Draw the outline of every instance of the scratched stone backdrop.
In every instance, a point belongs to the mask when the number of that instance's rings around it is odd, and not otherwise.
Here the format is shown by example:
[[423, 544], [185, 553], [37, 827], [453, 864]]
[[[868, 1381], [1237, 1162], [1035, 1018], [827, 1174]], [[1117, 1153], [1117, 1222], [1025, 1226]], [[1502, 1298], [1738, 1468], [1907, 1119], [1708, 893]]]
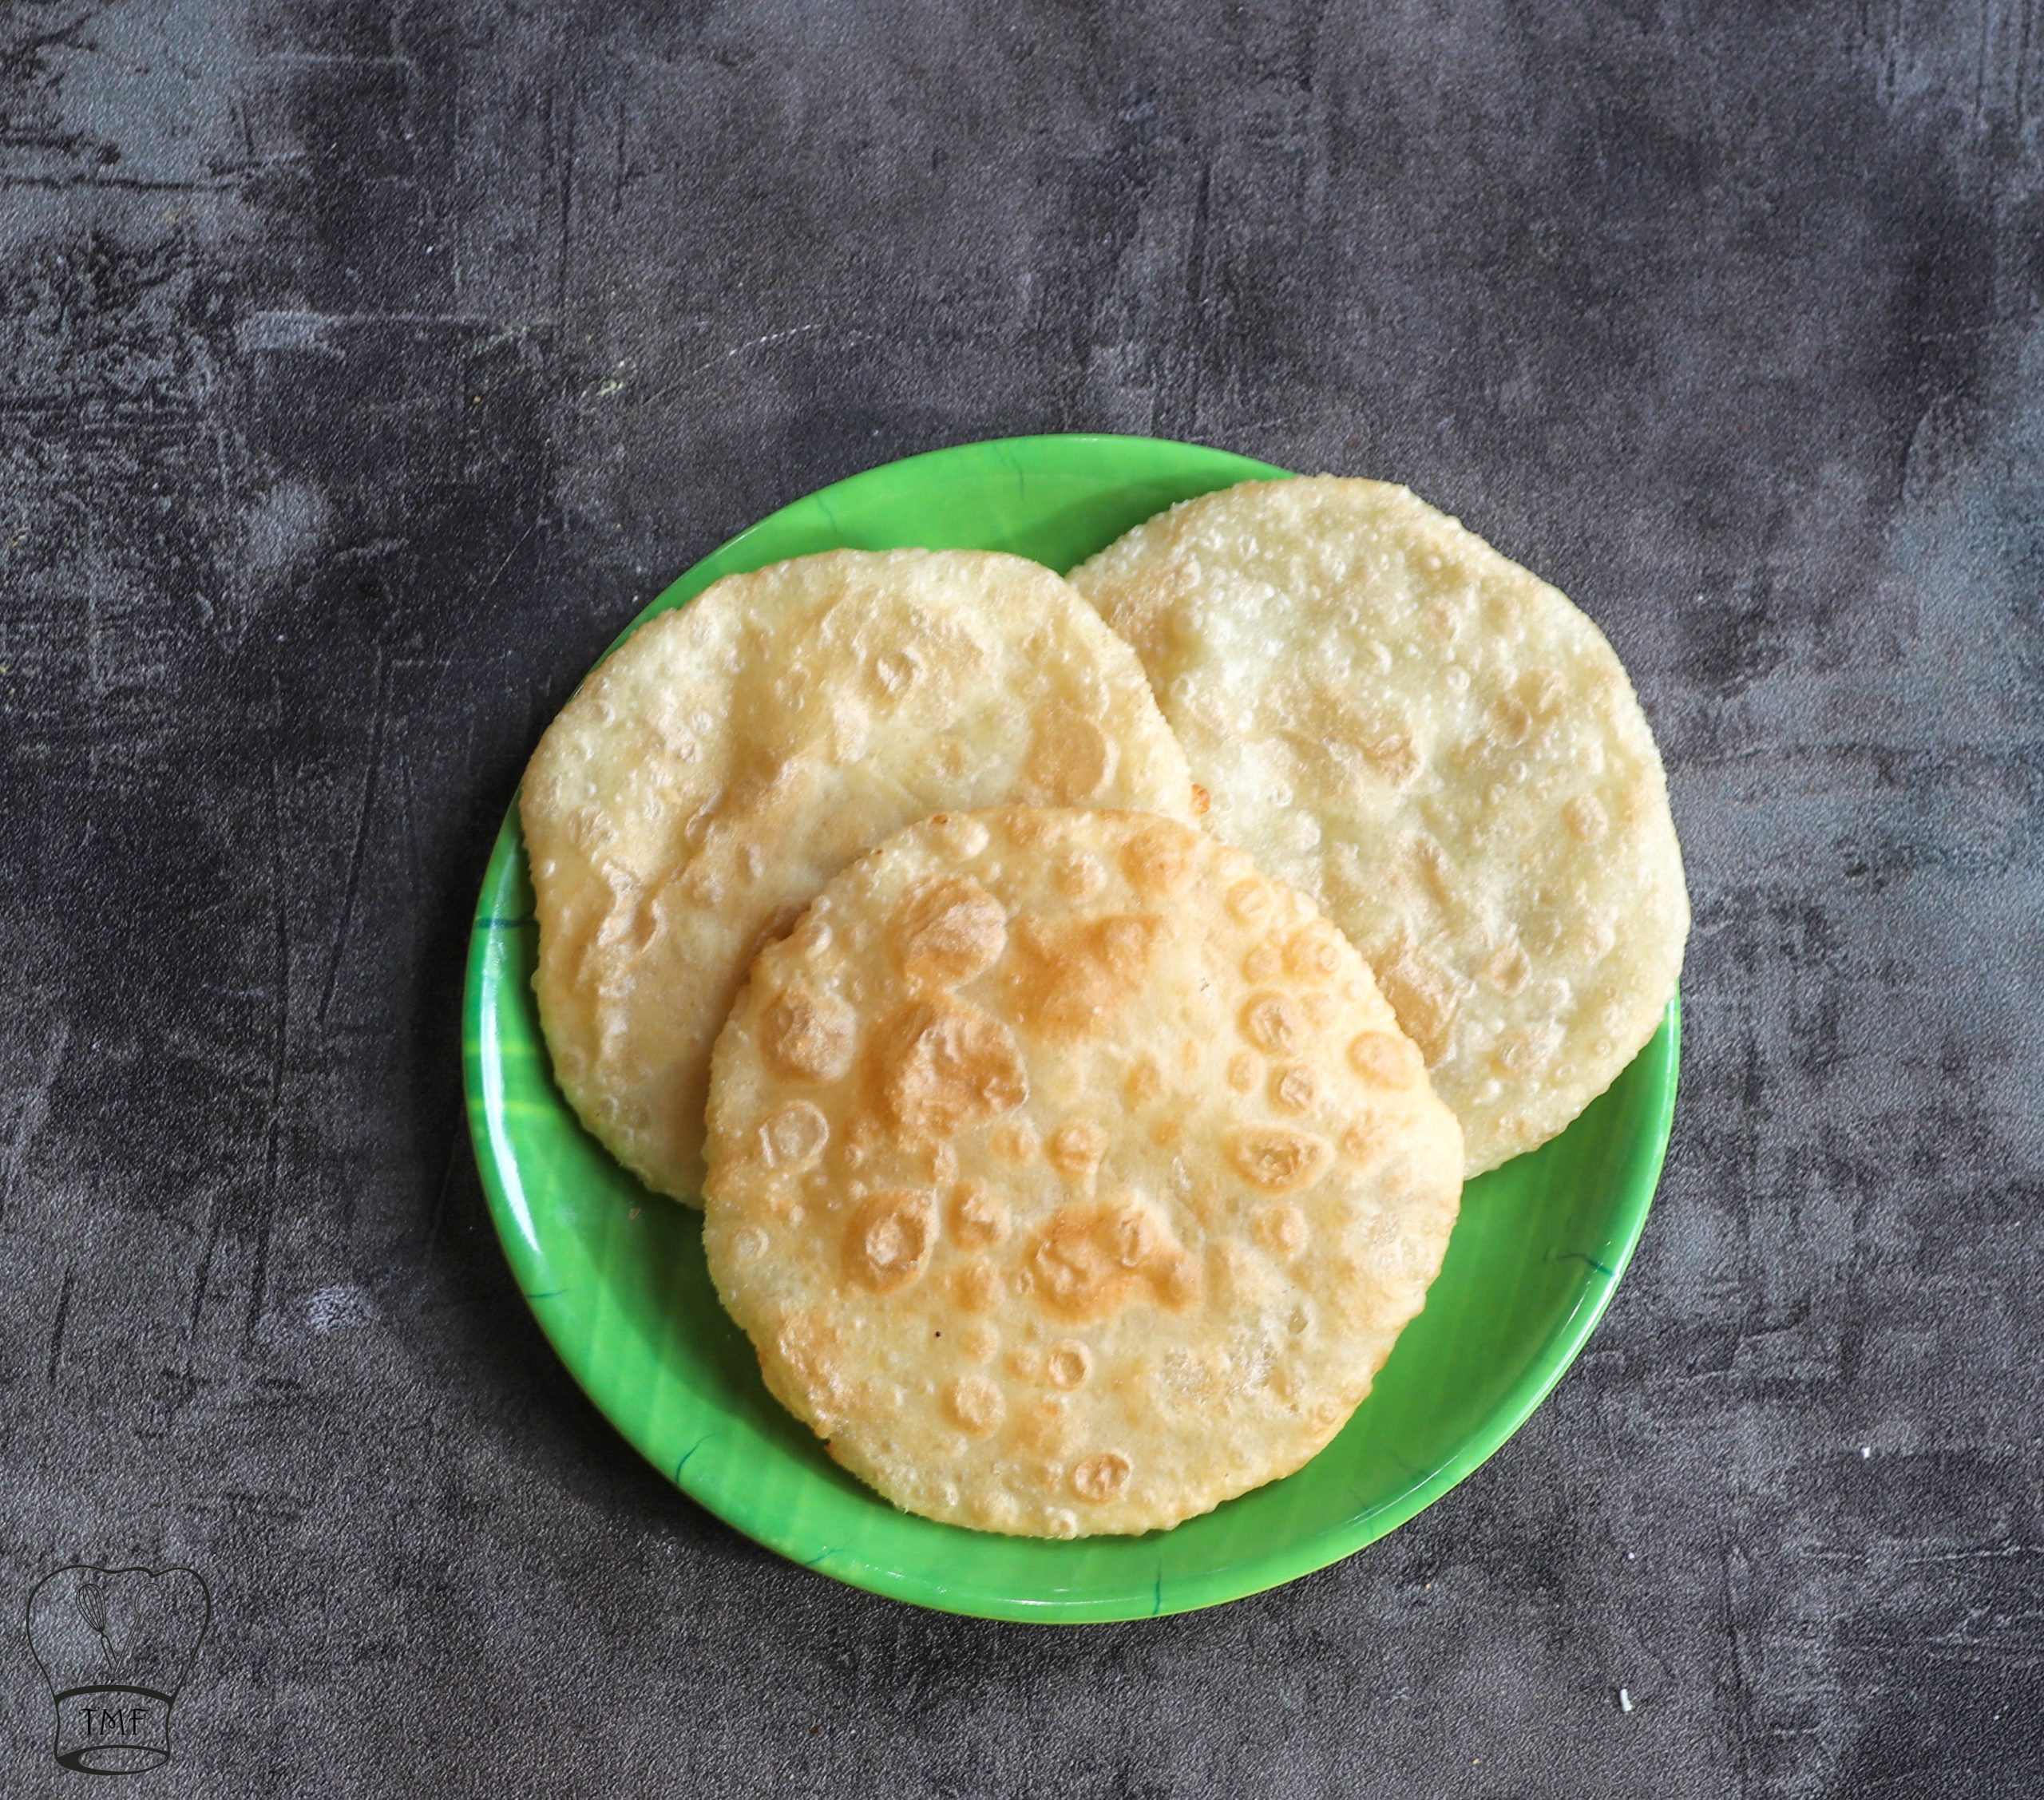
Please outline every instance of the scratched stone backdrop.
[[[2044, 23], [2031, 5], [1587, 3], [881, 6], [0, 0], [0, 1793], [69, 1794], [21, 1613], [34, 1583], [66, 1561], [189, 1564], [210, 1583], [214, 1617], [176, 1711], [177, 1760], [135, 1786], [160, 1796], [695, 1794], [1975, 1797], [2044, 1789], [2044, 1056], [2035, 1027], [2044, 932]], [[1614, 1309], [1553, 1400], [1487, 1468], [1394, 1539], [1281, 1592], [1163, 1624], [1060, 1632], [925, 1616], [780, 1565], [679, 1498], [580, 1398], [518, 1304], [485, 1220], [461, 1113], [456, 1014], [466, 920], [488, 841], [542, 722], [636, 606], [701, 553], [781, 501], [887, 457], [990, 434], [1076, 428], [1152, 433], [1410, 482], [1579, 596], [1628, 660], [1666, 749], [1696, 900], [1682, 1106], [1662, 1196]]]

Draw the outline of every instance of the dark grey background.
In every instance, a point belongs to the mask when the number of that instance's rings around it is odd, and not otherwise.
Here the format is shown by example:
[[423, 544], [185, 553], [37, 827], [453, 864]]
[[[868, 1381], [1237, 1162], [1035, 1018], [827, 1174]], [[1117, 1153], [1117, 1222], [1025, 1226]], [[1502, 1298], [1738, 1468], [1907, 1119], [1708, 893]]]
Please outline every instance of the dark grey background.
[[[68, 1560], [189, 1563], [210, 1581], [216, 1616], [177, 1709], [178, 1758], [138, 1794], [1981, 1796], [2044, 1788], [2039, 921], [2044, 781], [2044, 22], [2029, 4], [1156, 6], [476, 5], [0, 0], [0, 1792], [67, 1794], [18, 1610], [38, 1578]], [[1662, 1198], [1614, 1311], [1555, 1398], [1493, 1463], [1392, 1540], [1291, 1588], [1201, 1616], [1066, 1633], [927, 1616], [776, 1563], [682, 1500], [582, 1402], [525, 1317], [487, 1228], [462, 1122], [456, 1019], [466, 920], [487, 844], [543, 721], [636, 605], [724, 536], [814, 486], [902, 453], [989, 435], [1068, 428], [1151, 433], [1410, 483], [1577, 595], [1628, 661], [1666, 749], [1695, 900], [1682, 1105]]]

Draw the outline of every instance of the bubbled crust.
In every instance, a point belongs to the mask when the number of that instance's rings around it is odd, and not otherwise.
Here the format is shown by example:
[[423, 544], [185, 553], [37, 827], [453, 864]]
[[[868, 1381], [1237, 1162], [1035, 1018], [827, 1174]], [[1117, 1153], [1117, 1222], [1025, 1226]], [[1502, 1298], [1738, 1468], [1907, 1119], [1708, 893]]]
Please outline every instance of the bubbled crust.
[[1676, 988], [1690, 915], [1661, 760], [1624, 670], [1597, 627], [1563, 595], [1401, 487], [1325, 477], [1246, 484], [1186, 502], [1143, 523], [1072, 573], [1071, 580], [1137, 651], [1212, 806], [1207, 828], [1308, 892], [1363, 951], [1405, 1029], [1425, 1051], [1435, 1087], [1461, 1120], [1472, 1176], [1555, 1137], [1612, 1082], [1650, 1037]]
[[1437, 1272], [1460, 1201], [1461, 1139], [1358, 955], [1303, 896], [1192, 828], [1143, 814], [1019, 808], [934, 818], [903, 832], [832, 881], [790, 936], [763, 951], [715, 1051], [704, 1245], [720, 1297], [756, 1346], [768, 1387], [857, 1474], [907, 1510], [985, 1530], [1056, 1537], [1164, 1528], [1299, 1467], [1345, 1422]]
[[1189, 817], [1190, 777], [1131, 654], [1055, 574], [1020, 558], [981, 552], [845, 552], [805, 557], [715, 583], [688, 606], [650, 621], [594, 672], [547, 731], [525, 777], [520, 803], [541, 927], [536, 996], [557, 1082], [583, 1121], [616, 1156], [652, 1188], [692, 1203], [698, 1198], [710, 1050], [751, 958], [848, 861], [903, 825], [937, 810], [1018, 801], [1127, 806]]

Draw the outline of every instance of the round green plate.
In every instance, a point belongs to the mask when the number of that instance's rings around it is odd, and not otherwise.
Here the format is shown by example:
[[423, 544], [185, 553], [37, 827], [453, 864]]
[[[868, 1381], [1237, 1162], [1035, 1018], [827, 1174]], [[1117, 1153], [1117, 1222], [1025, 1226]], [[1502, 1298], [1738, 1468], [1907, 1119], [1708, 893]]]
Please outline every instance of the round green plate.
[[[589, 1397], [654, 1465], [710, 1511], [782, 1556], [857, 1586], [923, 1605], [982, 1616], [1048, 1621], [1115, 1620], [1185, 1611], [1246, 1596], [1333, 1563], [1405, 1522], [1478, 1466], [1525, 1420], [1575, 1355], [1607, 1304], [1642, 1228], [1668, 1141], [1678, 1062], [1676, 1007], [1638, 1058], [1561, 1138], [1470, 1184], [1441, 1275], [1355, 1418], [1305, 1470], [1163, 1534], [1055, 1542], [984, 1535], [901, 1513], [851, 1478], [764, 1390], [750, 1345], [719, 1307], [705, 1270], [697, 1212], [647, 1193], [584, 1132], [553, 1085], [530, 990], [537, 944], [529, 881], [514, 809], [489, 860], [473, 933], [465, 1003], [468, 1111], [489, 1205], [516, 1278], [545, 1333]], [[841, 481], [776, 512], [695, 565], [640, 616], [683, 604], [718, 576], [833, 547], [976, 547], [1017, 552], [1063, 571], [1161, 508], [1194, 494], [1282, 470], [1207, 448], [1106, 435], [992, 441], [913, 457]]]

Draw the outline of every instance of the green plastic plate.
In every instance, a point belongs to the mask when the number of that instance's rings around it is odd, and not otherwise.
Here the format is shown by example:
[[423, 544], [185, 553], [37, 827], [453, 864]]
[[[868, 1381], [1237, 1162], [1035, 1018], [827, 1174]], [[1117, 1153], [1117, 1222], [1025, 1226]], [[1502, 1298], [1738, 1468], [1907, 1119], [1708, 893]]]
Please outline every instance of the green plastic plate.
[[[469, 961], [464, 1037], [469, 1114], [488, 1202], [516, 1279], [548, 1337], [594, 1403], [656, 1466], [703, 1506], [774, 1552], [856, 1586], [921, 1605], [988, 1617], [1063, 1622], [1127, 1620], [1200, 1608], [1257, 1592], [1343, 1558], [1408, 1521], [1478, 1466], [1527, 1418], [1577, 1354], [1609, 1300], [1642, 1228], [1669, 1138], [1678, 1066], [1678, 1009], [1626, 1073], [1560, 1139], [1470, 1184], [1440, 1278], [1350, 1425], [1305, 1470], [1165, 1533], [1053, 1542], [981, 1534], [900, 1513], [846, 1474], [764, 1390], [750, 1345], [719, 1308], [705, 1270], [696, 1212], [647, 1193], [582, 1130], [551, 1079], [530, 985], [537, 948], [529, 881], [514, 810], [504, 824], [485, 878]], [[841, 481], [776, 512], [697, 564], [640, 616], [680, 605], [721, 576], [833, 547], [976, 547], [1018, 552], [1063, 571], [1159, 508], [1197, 493], [1281, 470], [1210, 448], [1091, 434], [994, 441], [917, 456]]]

